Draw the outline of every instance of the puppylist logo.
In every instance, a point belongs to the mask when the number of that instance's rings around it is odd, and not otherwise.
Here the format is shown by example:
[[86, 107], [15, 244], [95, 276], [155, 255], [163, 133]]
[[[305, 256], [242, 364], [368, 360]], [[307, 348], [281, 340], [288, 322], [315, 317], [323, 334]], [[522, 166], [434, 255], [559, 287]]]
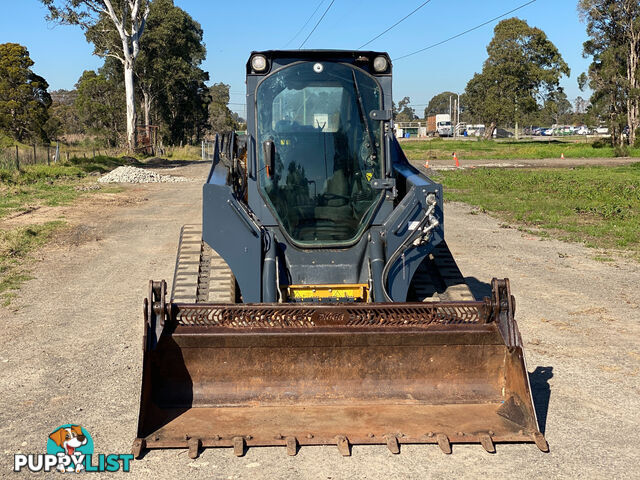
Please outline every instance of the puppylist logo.
[[66, 424], [55, 429], [47, 439], [47, 454], [14, 454], [14, 471], [19, 472], [26, 469], [32, 472], [49, 472], [55, 470], [62, 472], [114, 472], [121, 470], [125, 472], [130, 472], [130, 465], [133, 455], [111, 454], [102, 454], [94, 455], [94, 446], [93, 441], [87, 430], [79, 425]]

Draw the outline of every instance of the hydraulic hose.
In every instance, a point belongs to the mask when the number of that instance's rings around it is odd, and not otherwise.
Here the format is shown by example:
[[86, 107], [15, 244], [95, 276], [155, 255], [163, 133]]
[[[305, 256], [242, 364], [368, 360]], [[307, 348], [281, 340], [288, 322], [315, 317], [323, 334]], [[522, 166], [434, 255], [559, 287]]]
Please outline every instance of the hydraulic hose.
[[[384, 266], [382, 273], [382, 291], [386, 301], [391, 302], [393, 301], [387, 290], [387, 281], [390, 268], [397, 260], [400, 256], [412, 247], [418, 246], [427, 241], [432, 230], [440, 224], [437, 219], [429, 220], [435, 208], [435, 201], [430, 202], [430, 204], [424, 216], [420, 221], [413, 234], [407, 237], [394, 252]], [[429, 226], [425, 228], [426, 222], [430, 222]]]

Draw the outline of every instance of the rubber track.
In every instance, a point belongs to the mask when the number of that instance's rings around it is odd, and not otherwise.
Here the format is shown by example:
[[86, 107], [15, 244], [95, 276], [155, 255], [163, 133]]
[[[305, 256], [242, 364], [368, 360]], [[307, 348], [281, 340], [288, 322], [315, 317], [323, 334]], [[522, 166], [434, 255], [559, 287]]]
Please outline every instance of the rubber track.
[[[184, 225], [181, 230], [171, 296], [171, 301], [181, 303], [235, 303], [235, 279], [229, 267], [219, 255], [202, 240], [201, 225]], [[411, 285], [415, 298], [409, 299], [415, 301], [456, 301], [475, 300], [445, 241], [442, 241], [418, 268], [412, 280]]]
[[178, 303], [235, 303], [235, 279], [229, 267], [220, 256], [203, 241], [201, 225], [184, 225], [181, 230], [171, 295], [171, 301]]
[[471, 301], [475, 299], [452, 255], [445, 241], [442, 241], [422, 263], [418, 268], [412, 280], [411, 286], [417, 301]]

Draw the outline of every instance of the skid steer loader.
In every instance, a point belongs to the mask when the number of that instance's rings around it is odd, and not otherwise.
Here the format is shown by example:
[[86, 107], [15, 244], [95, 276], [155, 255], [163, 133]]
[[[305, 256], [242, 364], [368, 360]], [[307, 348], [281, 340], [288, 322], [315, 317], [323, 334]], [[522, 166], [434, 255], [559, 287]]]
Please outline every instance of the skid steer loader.
[[187, 448], [192, 459], [205, 447], [230, 447], [239, 456], [252, 446], [284, 446], [291, 456], [303, 445], [336, 445], [341, 455], [349, 455], [353, 444], [383, 444], [396, 454], [402, 444], [436, 444], [447, 454], [454, 443], [478, 443], [492, 453], [496, 442], [533, 442], [544, 452], [549, 448], [538, 426], [508, 279], [491, 281], [492, 296], [476, 301], [445, 244], [442, 187], [410, 165], [393, 134], [392, 116], [391, 63], [387, 54], [369, 51], [269, 51], [252, 53], [247, 64], [247, 134], [217, 136], [211, 171], [203, 188], [203, 225], [187, 225], [182, 229], [171, 293], [164, 282], [151, 282], [144, 306], [144, 363], [138, 427], [132, 453], [138, 458], [149, 448]]

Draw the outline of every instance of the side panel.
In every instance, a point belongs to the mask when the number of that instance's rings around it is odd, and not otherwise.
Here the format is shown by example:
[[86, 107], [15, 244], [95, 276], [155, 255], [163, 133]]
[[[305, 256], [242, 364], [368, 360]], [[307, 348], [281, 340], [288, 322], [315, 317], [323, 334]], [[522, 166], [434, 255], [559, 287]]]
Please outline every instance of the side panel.
[[393, 301], [406, 301], [409, 285], [417, 269], [427, 255], [443, 240], [444, 232], [444, 224], [442, 190], [442, 186], [432, 181], [420, 173], [409, 164], [396, 139], [393, 139], [392, 150], [394, 175], [398, 184], [402, 183], [406, 192], [403, 198], [386, 220], [383, 226], [385, 242], [385, 259], [389, 259], [395, 251], [408, 236], [414, 233], [411, 229], [419, 221], [423, 218], [428, 208], [426, 201], [427, 194], [434, 193], [438, 201], [433, 213], [440, 224], [432, 232], [428, 243], [415, 247], [411, 247], [406, 250], [406, 254], [391, 267], [388, 277], [388, 291]]
[[250, 217], [245, 206], [236, 200], [226, 182], [226, 170], [219, 163], [213, 170], [208, 183], [203, 186], [203, 240], [212, 248], [217, 251], [229, 266], [235, 276], [243, 296], [244, 302], [261, 302], [262, 252], [262, 234], [261, 230]]

